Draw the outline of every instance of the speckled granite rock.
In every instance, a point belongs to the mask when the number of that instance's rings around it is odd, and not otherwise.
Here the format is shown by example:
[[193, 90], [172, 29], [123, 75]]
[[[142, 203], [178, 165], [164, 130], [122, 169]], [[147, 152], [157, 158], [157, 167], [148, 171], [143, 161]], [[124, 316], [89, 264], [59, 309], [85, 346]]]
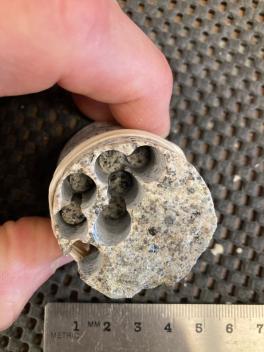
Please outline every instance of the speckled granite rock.
[[[173, 285], [188, 274], [200, 255], [207, 247], [216, 227], [216, 217], [210, 192], [198, 172], [186, 159], [181, 149], [168, 141], [146, 132], [134, 130], [127, 130], [112, 126], [93, 124], [81, 131], [66, 145], [50, 186], [49, 199], [53, 230], [65, 254], [70, 253], [78, 263], [81, 278], [88, 284], [111, 298], [131, 297], [143, 289], [152, 288], [162, 284]], [[80, 196], [80, 202], [75, 203]]]

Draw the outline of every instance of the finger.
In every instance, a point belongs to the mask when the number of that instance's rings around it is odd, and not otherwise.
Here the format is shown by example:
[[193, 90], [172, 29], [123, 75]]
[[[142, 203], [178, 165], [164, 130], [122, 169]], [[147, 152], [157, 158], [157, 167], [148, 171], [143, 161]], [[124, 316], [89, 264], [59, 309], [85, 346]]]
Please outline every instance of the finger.
[[[105, 8], [97, 15], [102, 18], [101, 23], [96, 23], [96, 29], [83, 36], [79, 36], [79, 41], [75, 43], [75, 54], [71, 63], [71, 69], [63, 75], [59, 82], [63, 87], [75, 92], [109, 104], [113, 114], [120, 124], [126, 127], [133, 128], [148, 129], [155, 133], [167, 134], [169, 127], [169, 105], [172, 87], [171, 72], [167, 62], [161, 53], [145, 35], [121, 10], [115, 1], [103, 1]], [[86, 33], [85, 25], [81, 31], [81, 33]], [[82, 49], [82, 55], [78, 55]]]
[[18, 316], [29, 299], [36, 290], [40, 286], [52, 275], [59, 266], [63, 265], [72, 260], [70, 257], [63, 257], [52, 231], [49, 220], [38, 218], [24, 218], [16, 222], [8, 222], [0, 227], [0, 331], [9, 327]]
[[169, 105], [172, 89], [172, 78], [171, 71], [166, 60], [162, 54], [139, 28], [123, 13], [115, 1], [103, 0], [93, 1], [81, 0], [77, 2], [73, 0], [38, 0], [12, 0], [14, 1], [1, 3], [0, 20], [1, 25], [0, 38], [0, 95], [10, 95], [27, 93], [45, 89], [57, 82], [63, 87], [77, 94], [89, 97], [97, 101], [109, 104], [112, 113], [119, 123], [126, 127], [144, 129], [164, 135], [168, 133], [169, 125]]
[[89, 98], [84, 96], [75, 94], [73, 98], [76, 104], [83, 113], [88, 116], [94, 120], [98, 122], [113, 122], [114, 118], [111, 112], [108, 104], [102, 103]]

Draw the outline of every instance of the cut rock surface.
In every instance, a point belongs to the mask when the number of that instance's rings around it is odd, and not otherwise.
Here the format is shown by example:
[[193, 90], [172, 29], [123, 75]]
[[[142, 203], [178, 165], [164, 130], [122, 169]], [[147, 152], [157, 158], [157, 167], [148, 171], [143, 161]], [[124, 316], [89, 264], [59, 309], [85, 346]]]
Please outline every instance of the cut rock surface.
[[[200, 255], [207, 247], [216, 227], [216, 217], [210, 191], [197, 171], [186, 159], [181, 149], [169, 142], [147, 132], [132, 130], [128, 130], [93, 124], [84, 129], [69, 142], [55, 173], [50, 188], [50, 209], [53, 229], [59, 243], [65, 254], [71, 254], [78, 263], [81, 278], [89, 285], [111, 298], [130, 298], [143, 289], [152, 288], [162, 284], [173, 285], [188, 274]], [[76, 195], [80, 201], [76, 203]]]

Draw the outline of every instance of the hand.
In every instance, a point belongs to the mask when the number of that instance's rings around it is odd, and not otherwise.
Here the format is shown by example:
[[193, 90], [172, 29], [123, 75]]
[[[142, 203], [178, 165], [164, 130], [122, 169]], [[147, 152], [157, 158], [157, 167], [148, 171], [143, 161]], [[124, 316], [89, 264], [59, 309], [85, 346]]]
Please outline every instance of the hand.
[[[167, 62], [162, 54], [144, 34], [122, 11], [115, 0], [14, 0], [10, 1], [0, 0], [0, 96], [18, 95], [41, 91], [57, 84], [73, 93], [73, 97], [80, 110], [97, 121], [110, 121], [114, 119], [127, 128], [144, 129], [165, 136], [169, 130], [169, 105], [172, 89], [172, 74]], [[52, 232], [49, 220], [38, 218], [25, 218], [15, 222], [8, 222], [0, 227], [0, 330], [7, 328], [17, 318], [23, 307], [34, 292], [60, 266], [71, 260], [67, 257], [63, 257]]]

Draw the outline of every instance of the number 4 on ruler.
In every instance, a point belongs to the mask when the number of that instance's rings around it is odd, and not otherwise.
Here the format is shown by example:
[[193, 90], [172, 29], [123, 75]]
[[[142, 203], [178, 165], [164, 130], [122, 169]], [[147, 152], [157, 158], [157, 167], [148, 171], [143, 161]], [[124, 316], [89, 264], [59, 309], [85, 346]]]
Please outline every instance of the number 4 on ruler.
[[168, 332], [169, 333], [173, 332], [172, 331], [171, 323], [169, 323], [165, 326], [164, 330]]

